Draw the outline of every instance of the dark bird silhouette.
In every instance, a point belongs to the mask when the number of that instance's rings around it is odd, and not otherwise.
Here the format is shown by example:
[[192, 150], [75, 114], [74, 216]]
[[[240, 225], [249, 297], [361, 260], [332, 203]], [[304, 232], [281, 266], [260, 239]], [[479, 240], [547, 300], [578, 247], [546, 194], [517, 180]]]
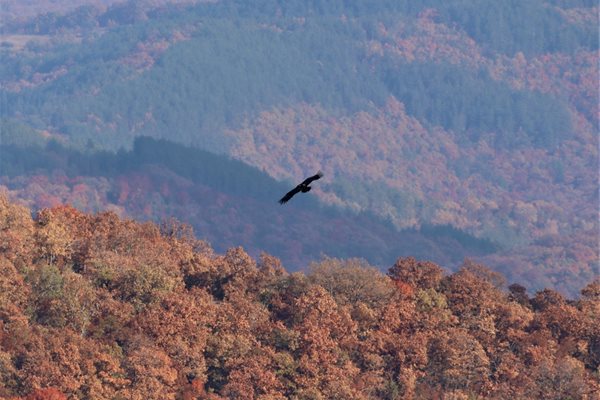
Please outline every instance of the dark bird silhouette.
[[294, 195], [300, 192], [305, 193], [311, 191], [310, 183], [321, 178], [324, 174], [320, 171], [314, 175], [306, 179], [289, 192], [279, 200], [279, 204], [284, 204], [290, 200]]

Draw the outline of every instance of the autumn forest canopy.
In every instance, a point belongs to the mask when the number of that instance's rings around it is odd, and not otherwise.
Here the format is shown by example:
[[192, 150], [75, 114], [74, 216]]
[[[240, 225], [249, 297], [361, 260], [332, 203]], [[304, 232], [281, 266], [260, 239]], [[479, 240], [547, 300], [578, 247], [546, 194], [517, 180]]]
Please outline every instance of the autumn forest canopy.
[[254, 259], [241, 248], [232, 248], [219, 255], [206, 242], [196, 239], [190, 227], [174, 220], [159, 225], [122, 219], [112, 212], [85, 214], [67, 205], [42, 210], [32, 218], [30, 210], [10, 202], [0, 194], [0, 397], [8, 399], [212, 399], [237, 398], [245, 399], [326, 398], [344, 399], [455, 398], [494, 398], [593, 399], [599, 388], [600, 349], [600, 281], [589, 282], [574, 300], [548, 288], [531, 294], [518, 282], [508, 286], [503, 276], [479, 264], [466, 260], [456, 273], [448, 274], [437, 264], [409, 257], [396, 260], [384, 274], [361, 259], [324, 258], [311, 264], [308, 273], [288, 273], [277, 258], [265, 253]]

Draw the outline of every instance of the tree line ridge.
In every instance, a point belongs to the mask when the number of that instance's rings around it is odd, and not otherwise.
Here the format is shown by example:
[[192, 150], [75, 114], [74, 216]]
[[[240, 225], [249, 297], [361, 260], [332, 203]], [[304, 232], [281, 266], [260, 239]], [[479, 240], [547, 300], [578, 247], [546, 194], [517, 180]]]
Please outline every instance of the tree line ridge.
[[67, 205], [45, 209], [32, 218], [30, 209], [14, 204], [1, 194], [0, 205], [0, 397], [11, 399], [138, 399], [147, 398], [178, 399], [208, 398], [285, 399], [503, 398], [590, 399], [600, 390], [598, 379], [600, 360], [600, 281], [589, 282], [577, 299], [567, 299], [554, 290], [541, 290], [529, 297], [523, 284], [506, 285], [503, 276], [469, 260], [456, 273], [448, 274], [437, 264], [408, 257], [398, 259], [384, 275], [360, 259], [325, 258], [310, 265], [306, 272], [288, 273], [277, 258], [265, 253], [255, 260], [238, 246], [218, 255], [207, 243], [196, 239], [190, 227], [172, 219], [159, 224], [134, 222], [109, 212], [87, 215]]

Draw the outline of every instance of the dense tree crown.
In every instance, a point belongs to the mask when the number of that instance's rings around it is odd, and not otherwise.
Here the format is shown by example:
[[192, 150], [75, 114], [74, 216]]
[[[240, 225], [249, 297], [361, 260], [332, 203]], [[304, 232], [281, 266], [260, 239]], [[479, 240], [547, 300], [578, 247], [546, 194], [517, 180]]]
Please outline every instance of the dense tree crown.
[[84, 214], [67, 205], [45, 209], [32, 218], [30, 210], [12, 203], [3, 194], [0, 198], [0, 397], [13, 400], [112, 399], [225, 399], [375, 399], [494, 398], [594, 399], [600, 389], [600, 281], [589, 282], [576, 300], [569, 300], [553, 290], [542, 290], [529, 297], [524, 286], [513, 284], [507, 289], [503, 277], [474, 262], [466, 261], [458, 272], [448, 275], [438, 264], [401, 257], [384, 275], [360, 259], [325, 258], [312, 264], [306, 273], [288, 273], [276, 257], [263, 253], [256, 261], [241, 248], [232, 248], [218, 255], [205, 242], [195, 239], [190, 227], [172, 220], [159, 225], [120, 219], [115, 213]]

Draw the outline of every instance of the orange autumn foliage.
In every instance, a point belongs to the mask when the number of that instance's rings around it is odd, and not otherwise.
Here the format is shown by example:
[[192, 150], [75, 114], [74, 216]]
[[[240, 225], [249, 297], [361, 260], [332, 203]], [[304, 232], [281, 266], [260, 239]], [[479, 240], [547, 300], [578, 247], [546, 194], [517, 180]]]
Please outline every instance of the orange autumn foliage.
[[0, 240], [7, 244], [0, 251], [0, 397], [18, 400], [103, 399], [218, 399], [227, 398], [256, 399], [319, 398], [354, 399], [404, 398], [567, 398], [591, 400], [598, 391], [600, 293], [598, 280], [587, 284], [578, 299], [569, 300], [553, 290], [542, 290], [530, 297], [522, 285], [505, 286], [502, 276], [468, 260], [457, 273], [448, 275], [435, 263], [402, 257], [384, 274], [362, 260], [326, 258], [312, 264], [309, 272], [288, 274], [275, 257], [265, 254], [256, 262], [241, 248], [232, 248], [223, 255], [214, 253], [207, 244], [197, 241], [186, 227], [172, 221], [160, 228], [153, 224], [123, 220], [110, 213], [87, 215], [66, 207], [43, 210], [35, 220], [9, 202], [0, 198], [0, 216], [11, 222], [0, 229]]

